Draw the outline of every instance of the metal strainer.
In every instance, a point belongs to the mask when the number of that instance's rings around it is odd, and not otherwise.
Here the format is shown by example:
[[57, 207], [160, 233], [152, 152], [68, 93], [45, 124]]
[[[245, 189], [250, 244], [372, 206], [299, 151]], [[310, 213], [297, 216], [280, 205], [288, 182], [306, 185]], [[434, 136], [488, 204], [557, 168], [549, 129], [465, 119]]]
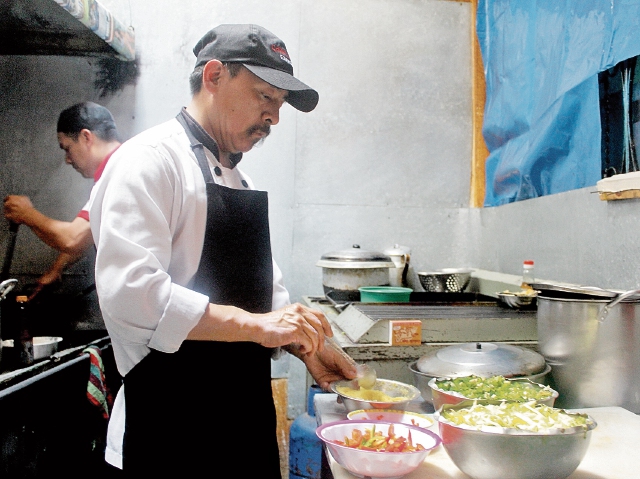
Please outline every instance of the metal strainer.
[[432, 272], [417, 272], [422, 287], [428, 292], [462, 292], [470, 282], [472, 269], [455, 269], [451, 268], [439, 270]]

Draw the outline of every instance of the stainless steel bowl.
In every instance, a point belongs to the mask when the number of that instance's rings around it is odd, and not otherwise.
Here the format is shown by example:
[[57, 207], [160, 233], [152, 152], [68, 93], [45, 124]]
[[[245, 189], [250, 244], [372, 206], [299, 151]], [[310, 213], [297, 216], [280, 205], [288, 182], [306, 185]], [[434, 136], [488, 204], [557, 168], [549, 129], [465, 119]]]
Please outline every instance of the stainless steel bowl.
[[470, 282], [472, 270], [468, 269], [462, 269], [451, 268], [447, 269], [443, 269], [432, 272], [417, 272], [422, 287], [428, 292], [463, 292]]
[[435, 377], [421, 372], [417, 368], [417, 360], [409, 364], [409, 368], [413, 375], [415, 385], [420, 392], [423, 399], [428, 403], [432, 403], [432, 396], [431, 389], [428, 384], [430, 380]]
[[[436, 410], [445, 404], [455, 405], [466, 400], [473, 400], [473, 397], [466, 397], [459, 393], [454, 391], [447, 391], [440, 388], [437, 383], [441, 379], [454, 379], [452, 378], [434, 378], [429, 381], [428, 385], [431, 391], [433, 405]], [[511, 379], [505, 378], [507, 382], [519, 382], [523, 383], [532, 390], [538, 391], [547, 388], [551, 394], [548, 398], [538, 400], [537, 402], [553, 407], [559, 395], [559, 393], [545, 385], [539, 384], [527, 379], [519, 378]], [[522, 398], [513, 401], [521, 402], [525, 402], [530, 399]], [[477, 399], [480, 401], [487, 399]]]
[[[564, 479], [573, 473], [583, 459], [589, 445], [592, 431], [597, 425], [590, 417], [592, 422], [589, 426], [563, 429], [555, 429], [543, 432], [533, 432], [514, 429], [503, 429], [503, 433], [495, 432], [488, 432], [450, 424], [437, 411], [434, 416], [438, 421], [438, 426], [443, 445], [447, 453], [456, 466], [463, 472], [474, 479]], [[466, 401], [455, 406], [445, 405], [443, 409], [460, 409], [471, 406], [474, 401]]]
[[36, 360], [49, 357], [58, 351], [58, 347], [63, 338], [61, 337], [46, 337], [34, 337], [33, 341], [34, 359]]
[[397, 398], [400, 400], [390, 401], [367, 400], [351, 396], [339, 391], [339, 387], [353, 388], [353, 382], [348, 380], [332, 382], [329, 388], [340, 397], [348, 412], [365, 409], [386, 409], [405, 410], [409, 402], [420, 396], [420, 391], [414, 386], [404, 383], [396, 381], [384, 379], [377, 379], [375, 385], [371, 389], [374, 391], [379, 391], [392, 398]]
[[[423, 399], [427, 402], [433, 404], [432, 390], [428, 383], [437, 376], [427, 375], [417, 369], [417, 361], [414, 361], [408, 366], [413, 375], [415, 385], [419, 390]], [[535, 383], [546, 385], [547, 383], [547, 376], [551, 371], [551, 367], [546, 363], [544, 370], [535, 374], [515, 376], [511, 376], [510, 379], [527, 379]], [[447, 377], [457, 377], [453, 375], [449, 375]], [[459, 376], [465, 376], [468, 374], [462, 374]], [[438, 376], [439, 377], [444, 377], [446, 376]]]
[[516, 309], [520, 309], [534, 306], [536, 303], [537, 293], [533, 294], [509, 293], [502, 292], [500, 293], [496, 293], [501, 302], [512, 308]]
[[[34, 360], [37, 360], [50, 357], [58, 351], [58, 347], [63, 338], [59, 337], [51, 337], [39, 336], [37, 337], [33, 337], [33, 348]], [[14, 340], [12, 339], [2, 341], [4, 348], [14, 348]], [[16, 352], [12, 350], [13, 354], [17, 354]]]

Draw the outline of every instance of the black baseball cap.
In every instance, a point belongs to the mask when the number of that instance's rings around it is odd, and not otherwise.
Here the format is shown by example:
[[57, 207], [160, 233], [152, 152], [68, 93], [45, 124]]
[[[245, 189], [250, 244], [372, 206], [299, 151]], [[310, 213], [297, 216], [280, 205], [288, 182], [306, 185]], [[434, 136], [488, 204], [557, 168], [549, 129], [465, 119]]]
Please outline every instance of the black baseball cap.
[[216, 59], [222, 62], [234, 62], [242, 64], [255, 75], [275, 87], [289, 92], [286, 101], [299, 111], [310, 112], [316, 107], [319, 97], [317, 92], [293, 76], [293, 67], [284, 42], [263, 27], [251, 24], [224, 24], [216, 27], [205, 34], [198, 42], [193, 50], [197, 58], [195, 67], [206, 64], [210, 60]]

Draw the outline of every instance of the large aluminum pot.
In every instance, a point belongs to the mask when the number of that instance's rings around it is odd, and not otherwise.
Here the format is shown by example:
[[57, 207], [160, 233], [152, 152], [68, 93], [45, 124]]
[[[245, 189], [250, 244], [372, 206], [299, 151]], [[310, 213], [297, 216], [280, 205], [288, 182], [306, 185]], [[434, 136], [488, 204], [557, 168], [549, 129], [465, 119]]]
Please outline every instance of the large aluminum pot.
[[429, 403], [433, 403], [432, 392], [429, 382], [432, 378], [449, 377], [462, 377], [472, 375], [487, 377], [499, 375], [509, 378], [529, 379], [533, 382], [546, 384], [546, 377], [551, 369], [546, 363], [542, 355], [530, 349], [508, 344], [482, 342], [464, 343], [439, 348], [423, 356], [419, 360], [408, 364], [413, 375], [415, 384], [421, 392], [423, 399]]
[[322, 267], [323, 277], [323, 286], [325, 294], [332, 291], [343, 292], [358, 292], [358, 287], [369, 286], [385, 286], [390, 284], [389, 268], [396, 267], [390, 257], [381, 253], [364, 250], [357, 244], [350, 248], [345, 250], [330, 252], [323, 255], [316, 265]]
[[538, 297], [537, 321], [539, 350], [552, 369], [549, 380], [549, 385], [560, 393], [555, 406], [563, 408], [575, 408], [609, 406], [619, 406], [638, 414], [640, 409], [640, 298], [635, 291], [624, 293], [589, 288], [581, 291], [540, 290]]

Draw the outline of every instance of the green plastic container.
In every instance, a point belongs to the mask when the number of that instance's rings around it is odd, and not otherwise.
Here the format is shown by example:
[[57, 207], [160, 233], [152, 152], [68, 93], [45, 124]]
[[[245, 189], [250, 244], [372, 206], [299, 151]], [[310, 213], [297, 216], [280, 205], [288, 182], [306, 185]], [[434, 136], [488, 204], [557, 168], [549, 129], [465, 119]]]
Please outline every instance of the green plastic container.
[[367, 286], [358, 288], [360, 292], [360, 302], [409, 302], [410, 294], [413, 290], [410, 288], [390, 286]]

